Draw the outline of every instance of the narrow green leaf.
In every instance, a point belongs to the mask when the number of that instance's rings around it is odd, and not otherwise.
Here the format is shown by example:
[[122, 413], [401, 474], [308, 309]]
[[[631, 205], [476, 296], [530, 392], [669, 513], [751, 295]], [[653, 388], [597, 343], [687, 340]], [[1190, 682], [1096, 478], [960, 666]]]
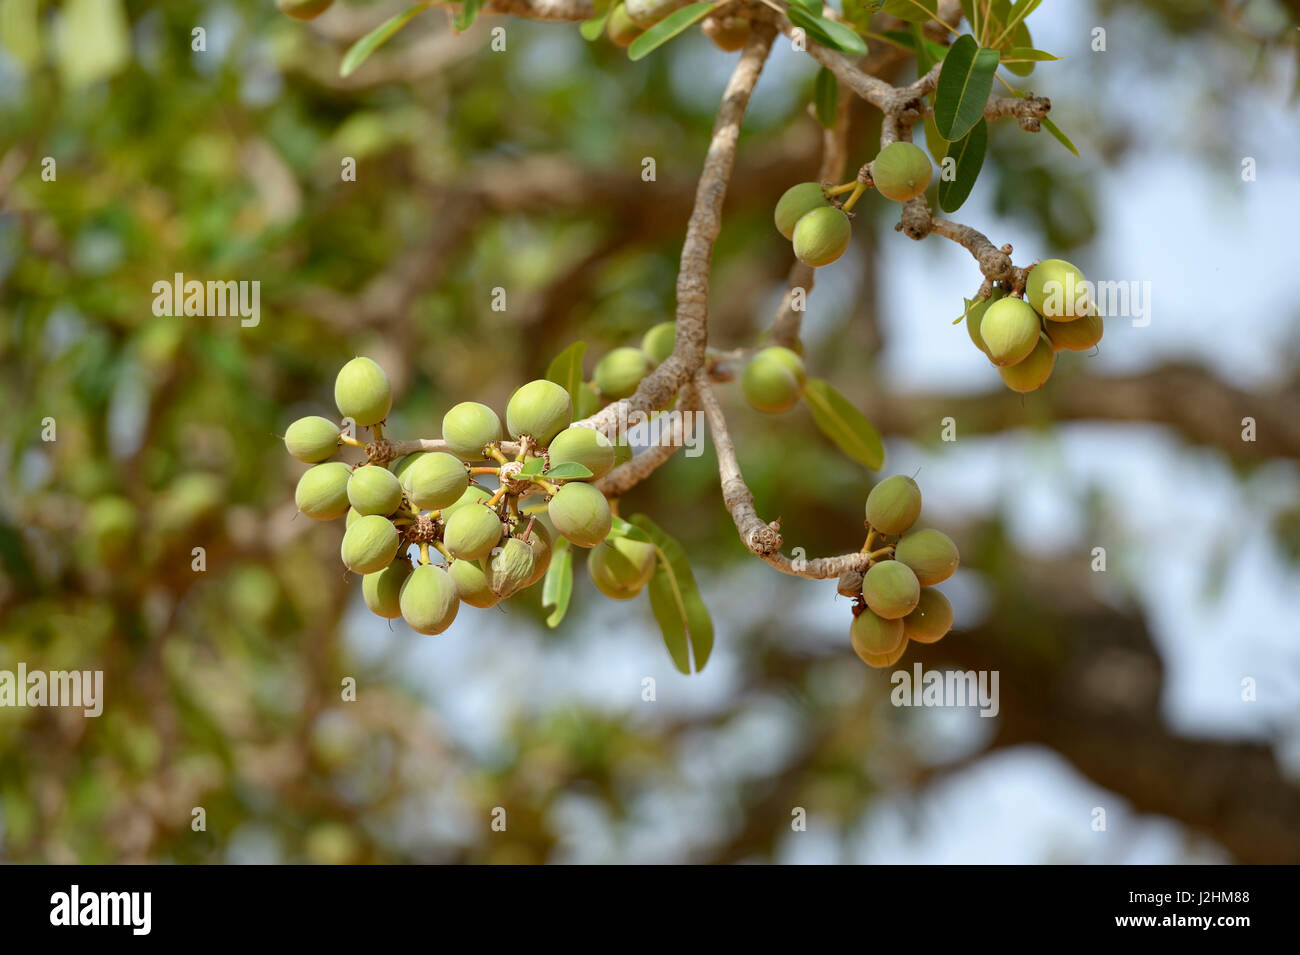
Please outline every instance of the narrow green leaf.
[[1059, 60], [1059, 57], [1044, 51], [1027, 48], [1016, 47], [1004, 50], [1001, 55], [1001, 64], [1034, 62]]
[[603, 34], [606, 21], [609, 15], [608, 10], [584, 22], [580, 26], [580, 34], [588, 41], [593, 41], [599, 38]]
[[546, 472], [545, 478], [559, 480], [580, 480], [592, 477], [594, 473], [586, 466], [573, 462], [566, 462], [555, 466]]
[[632, 540], [648, 543], [654, 543], [644, 530], [629, 522], [617, 516], [613, 516], [611, 530], [609, 536], [626, 538]]
[[545, 378], [564, 387], [569, 394], [576, 409], [579, 401], [579, 390], [583, 382], [582, 367], [586, 346], [584, 341], [576, 341], [567, 347], [549, 363]]
[[929, 150], [936, 163], [942, 167], [942, 163], [951, 145], [939, 135], [937, 127], [934, 122], [933, 117], [926, 117], [924, 124], [924, 130], [926, 143]]
[[988, 137], [988, 122], [982, 118], [963, 139], [949, 146], [947, 156], [954, 161], [952, 180], [941, 178], [938, 190], [938, 199], [941, 210], [954, 213], [967, 199], [979, 175], [986, 152]]
[[572, 592], [573, 580], [572, 566], [573, 556], [569, 541], [558, 535], [554, 540], [551, 561], [543, 582], [542, 603], [544, 609], [555, 608], [546, 619], [547, 626], [553, 629], [559, 625], [567, 612]]
[[453, 25], [456, 32], [463, 32], [473, 25], [481, 8], [483, 0], [464, 0], [461, 10], [453, 20]]
[[810, 14], [801, 7], [789, 7], [786, 11], [787, 16], [792, 24], [803, 29], [808, 36], [823, 46], [853, 55], [861, 56], [866, 54], [867, 50], [865, 40], [854, 31], [843, 24]]
[[711, 653], [714, 633], [711, 618], [701, 598], [685, 552], [677, 541], [665, 533], [645, 515], [633, 515], [629, 521], [646, 532], [655, 545], [659, 558], [655, 573], [648, 586], [652, 611], [660, 626], [666, 648], [679, 672], [690, 674], [692, 656], [696, 673], [703, 669]]
[[1079, 153], [1077, 149], [1070, 139], [1059, 128], [1049, 117], [1044, 117], [1041, 121], [1042, 126], [1059, 142], [1072, 153], [1077, 157]]
[[355, 42], [345, 54], [340, 67], [340, 76], [345, 78], [352, 74], [370, 55], [406, 25], [414, 16], [431, 5], [427, 1], [415, 4], [406, 10], [395, 15]]
[[793, 4], [816, 16], [821, 14], [823, 7], [822, 0], [792, 0]]
[[955, 142], [965, 136], [982, 117], [991, 89], [998, 62], [998, 51], [990, 49], [981, 49], [971, 35], [963, 35], [955, 41], [944, 61], [935, 96], [934, 117], [940, 135], [950, 142]]
[[908, 22], [921, 23], [936, 18], [938, 14], [938, 0], [885, 0], [882, 8], [882, 12]]
[[818, 121], [823, 127], [828, 129], [834, 126], [838, 103], [838, 82], [833, 73], [828, 69], [823, 67], [817, 72], [814, 89], [814, 102]]
[[703, 18], [714, 8], [711, 2], [697, 2], [681, 8], [648, 29], [634, 40], [628, 49], [628, 58], [634, 61], [641, 59]]
[[803, 396], [820, 430], [840, 447], [845, 454], [872, 470], [880, 470], [884, 462], [884, 449], [882, 440], [874, 425], [843, 396], [827, 382], [821, 379], [810, 379], [806, 382]]

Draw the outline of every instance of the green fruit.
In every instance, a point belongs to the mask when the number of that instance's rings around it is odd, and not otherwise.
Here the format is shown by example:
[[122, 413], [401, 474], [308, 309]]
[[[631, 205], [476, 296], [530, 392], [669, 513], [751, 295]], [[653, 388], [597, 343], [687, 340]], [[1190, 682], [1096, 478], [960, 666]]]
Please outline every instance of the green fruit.
[[445, 631], [455, 619], [459, 608], [459, 601], [449, 573], [441, 567], [430, 564], [425, 564], [416, 568], [402, 586], [399, 602], [402, 617], [412, 629], [421, 634], [432, 635]]
[[517, 538], [508, 538], [501, 547], [492, 554], [488, 570], [488, 580], [491, 591], [502, 599], [508, 598], [524, 587], [534, 571], [535, 557], [532, 547], [527, 543]]
[[590, 484], [577, 482], [564, 484], [548, 504], [548, 514], [552, 523], [558, 532], [574, 544], [587, 548], [594, 547], [605, 539], [612, 527], [612, 516], [608, 502], [602, 493]]
[[614, 445], [615, 456], [614, 461], [615, 467], [632, 460], [634, 453], [631, 445], [626, 442], [622, 442]]
[[801, 396], [806, 376], [802, 359], [792, 350], [775, 346], [764, 349], [757, 353], [744, 370], [741, 381], [742, 391], [751, 406], [766, 413], [781, 413], [793, 407]]
[[1096, 346], [1102, 337], [1103, 329], [1102, 319], [1094, 309], [1091, 314], [1069, 322], [1049, 321], [1045, 323], [1045, 330], [1054, 351], [1066, 350], [1077, 351], [1086, 351]]
[[871, 611], [885, 620], [901, 619], [914, 610], [919, 599], [920, 585], [916, 576], [910, 568], [896, 560], [875, 563], [863, 577], [863, 597]]
[[488, 577], [478, 561], [458, 559], [451, 562], [447, 571], [452, 581], [458, 598], [471, 606], [481, 609], [486, 609], [495, 605], [501, 599], [489, 588]]
[[642, 339], [641, 348], [653, 364], [658, 365], [668, 358], [671, 354], [675, 345], [675, 322], [662, 322], [652, 327]]
[[428, 453], [422, 451], [406, 455], [394, 462], [390, 462], [390, 467], [393, 473], [400, 481], [403, 477], [406, 470], [410, 468], [416, 461]]
[[558, 384], [547, 380], [534, 380], [517, 389], [508, 402], [506, 414], [508, 432], [516, 439], [527, 433], [539, 447], [546, 447], [552, 438], [572, 422], [572, 403], [568, 392]]
[[288, 452], [296, 459], [309, 463], [318, 463], [331, 457], [337, 451], [340, 432], [338, 426], [322, 416], [308, 416], [299, 419], [290, 424], [285, 433], [284, 440]]
[[804, 182], [791, 187], [782, 195], [775, 207], [774, 220], [778, 231], [788, 240], [792, 240], [796, 226], [803, 216], [819, 208], [831, 206], [819, 182]]
[[1013, 365], [1025, 359], [1033, 350], [1038, 341], [1040, 330], [1039, 318], [1032, 308], [1022, 300], [1015, 298], [1004, 298], [991, 304], [984, 313], [979, 330], [986, 346], [986, 352], [993, 363], [999, 366]]
[[445, 452], [431, 452], [423, 455], [403, 472], [401, 484], [409, 500], [421, 509], [439, 510], [455, 504], [467, 490], [469, 483], [469, 475], [463, 462], [453, 455]]
[[741, 50], [748, 40], [750, 33], [750, 21], [742, 17], [708, 17], [701, 26], [704, 33], [711, 38], [715, 45], [725, 52], [733, 52]]
[[345, 531], [341, 547], [341, 556], [344, 563], [352, 572], [363, 574], [371, 574], [384, 569], [394, 560], [401, 542], [401, 535], [393, 524], [385, 517], [377, 515], [363, 515]]
[[904, 475], [895, 475], [877, 484], [868, 495], [865, 508], [866, 518], [870, 526], [880, 533], [890, 536], [897, 536], [908, 530], [918, 519], [922, 504], [921, 494], [915, 481]]
[[456, 511], [470, 503], [484, 503], [491, 499], [491, 492], [477, 485], [470, 485], [457, 501], [449, 507], [441, 509], [441, 515], [444, 520], [448, 520]]
[[565, 463], [574, 463], [587, 467], [592, 473], [590, 480], [600, 479], [614, 467], [614, 446], [604, 434], [592, 428], [581, 426], [573, 426], [564, 430], [552, 440], [548, 449], [550, 468]]
[[1005, 297], [1005, 291], [995, 286], [991, 295], [988, 299], [978, 300], [978, 304], [972, 306], [966, 317], [966, 326], [972, 342], [983, 352], [988, 356], [988, 348], [982, 336], [980, 329], [983, 316], [992, 303]]
[[606, 21], [605, 27], [608, 38], [616, 45], [622, 47], [628, 47], [643, 31], [629, 16], [623, 4], [619, 4], [613, 8]]
[[316, 18], [328, 9], [332, 4], [333, 0], [276, 0], [278, 9], [289, 16], [301, 20], [310, 20]]
[[346, 463], [334, 461], [315, 465], [302, 475], [296, 487], [295, 500], [299, 511], [316, 521], [328, 521], [343, 515], [349, 507], [347, 488], [352, 470]]
[[650, 543], [619, 537], [608, 538], [592, 550], [587, 561], [587, 569], [594, 584], [602, 593], [614, 599], [623, 600], [634, 598], [649, 581], [653, 575], [656, 563], [655, 547]]
[[828, 207], [813, 209], [798, 220], [793, 233], [793, 246], [796, 257], [805, 264], [814, 268], [828, 265], [840, 258], [849, 245], [851, 234], [851, 226], [847, 215], [839, 208]]
[[380, 422], [387, 418], [392, 404], [391, 386], [382, 368], [369, 358], [357, 357], [348, 362], [340, 371], [335, 382], [335, 399], [338, 409], [343, 416], [351, 419], [358, 425], [369, 426]]
[[883, 148], [871, 164], [871, 174], [875, 187], [880, 194], [893, 201], [906, 202], [924, 193], [932, 176], [932, 165], [924, 150], [910, 142], [896, 141]]
[[388, 516], [397, 510], [400, 505], [402, 497], [402, 488], [397, 477], [386, 468], [375, 465], [366, 465], [353, 471], [347, 485], [347, 495], [353, 510], [362, 515], [377, 515]]
[[536, 520], [529, 534], [529, 541], [534, 553], [534, 570], [525, 584], [525, 588], [533, 585], [545, 575], [549, 567], [551, 561], [553, 550], [552, 538], [550, 533], [540, 520]]
[[690, 0], [625, 0], [624, 6], [631, 19], [642, 29], [646, 29], [665, 18], [671, 13], [687, 4]]
[[467, 560], [477, 560], [486, 556], [496, 547], [503, 533], [503, 528], [499, 517], [493, 509], [485, 506], [465, 506], [457, 509], [447, 518], [444, 533], [444, 544], [454, 557]]
[[497, 413], [488, 406], [475, 402], [461, 402], [452, 407], [444, 416], [442, 424], [442, 435], [452, 453], [468, 461], [484, 460], [483, 448], [491, 442], [497, 441], [501, 435], [501, 425]]
[[856, 653], [866, 662], [874, 666], [882, 665], [869, 659], [867, 655], [888, 655], [903, 646], [905, 642], [902, 619], [883, 619], [869, 609], [865, 609], [854, 618], [851, 628], [851, 643]]
[[1010, 389], [1019, 393], [1027, 393], [1038, 389], [1048, 380], [1054, 367], [1055, 352], [1047, 335], [1042, 334], [1038, 343], [1028, 357], [1013, 366], [998, 368], [999, 373], [1004, 382]]
[[345, 529], [351, 527], [355, 521], [363, 515], [351, 507], [346, 511], [345, 524]]
[[895, 549], [895, 559], [911, 569], [922, 586], [933, 586], [947, 580], [958, 567], [959, 557], [956, 545], [948, 536], [934, 529], [923, 529], [902, 538]]
[[601, 358], [594, 370], [593, 379], [596, 387], [605, 398], [618, 399], [630, 396], [635, 392], [640, 382], [650, 370], [651, 366], [647, 356], [641, 349], [630, 347], [621, 347], [614, 349]]
[[1092, 310], [1091, 296], [1083, 274], [1077, 267], [1061, 259], [1047, 259], [1032, 267], [1026, 279], [1025, 298], [1031, 307], [1049, 321], [1066, 322], [1088, 315]]
[[954, 620], [952, 605], [940, 591], [925, 586], [920, 593], [919, 601], [915, 609], [903, 619], [904, 632], [909, 639], [921, 643], [928, 644], [936, 642], [951, 630]]
[[858, 652], [859, 657], [871, 667], [881, 669], [894, 665], [902, 656], [908, 645], [908, 641], [905, 636], [899, 643], [896, 649], [890, 652], [878, 654], [867, 652]]
[[401, 588], [412, 571], [410, 562], [404, 556], [395, 560], [382, 570], [366, 574], [362, 580], [362, 594], [367, 607], [375, 614], [383, 618], [394, 619], [401, 615], [399, 600]]

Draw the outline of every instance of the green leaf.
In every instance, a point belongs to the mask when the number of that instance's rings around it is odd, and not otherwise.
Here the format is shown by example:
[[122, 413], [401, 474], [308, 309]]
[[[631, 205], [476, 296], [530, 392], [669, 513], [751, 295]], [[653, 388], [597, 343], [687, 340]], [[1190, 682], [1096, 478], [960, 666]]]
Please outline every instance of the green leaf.
[[356, 41], [345, 54], [340, 67], [340, 76], [345, 78], [352, 74], [371, 54], [405, 26], [416, 15], [431, 5], [427, 2], [421, 2], [392, 17]]
[[461, 10], [453, 20], [453, 25], [456, 32], [463, 32], [473, 25], [481, 8], [483, 0], [464, 0]]
[[1034, 62], [1059, 60], [1059, 57], [1044, 51], [1019, 47], [1007, 49], [1001, 53], [1001, 64]]
[[566, 348], [550, 362], [544, 378], [565, 388], [572, 400], [575, 408], [577, 408], [579, 399], [579, 390], [583, 382], [582, 365], [586, 346], [584, 341], [576, 341]]
[[886, 0], [882, 8], [882, 12], [908, 22], [920, 23], [936, 18], [938, 14], [938, 0]]
[[872, 470], [880, 470], [884, 462], [884, 451], [882, 439], [872, 423], [840, 393], [824, 380], [814, 378], [806, 381], [803, 396], [820, 430], [840, 447], [845, 454]]
[[942, 167], [943, 160], [952, 145], [940, 136], [932, 117], [926, 117], [924, 124], [925, 139], [928, 148], [936, 163]]
[[807, 35], [822, 45], [846, 53], [859, 56], [865, 55], [867, 51], [866, 43], [856, 32], [844, 25], [809, 13], [801, 7], [790, 7], [785, 11], [791, 23], [804, 30]]
[[838, 103], [838, 83], [834, 75], [829, 69], [823, 67], [817, 72], [814, 88], [814, 102], [818, 121], [825, 128], [829, 129], [834, 126]]
[[680, 544], [665, 533], [645, 515], [632, 515], [630, 522], [645, 531], [656, 546], [659, 560], [654, 574], [648, 586], [652, 610], [661, 630], [665, 644], [676, 668], [689, 675], [693, 656], [696, 673], [703, 669], [711, 653], [713, 642], [713, 627], [709, 613], [701, 598], [685, 553]]
[[940, 179], [938, 191], [939, 207], [946, 212], [955, 212], [967, 199], [979, 175], [986, 151], [988, 138], [988, 123], [982, 118], [963, 139], [949, 146], [947, 156], [955, 161], [954, 178], [950, 180]]
[[822, 12], [823, 6], [822, 0], [792, 0], [793, 4], [805, 10], [815, 16], [819, 16]]
[[1077, 157], [1079, 153], [1077, 149], [1070, 139], [1059, 128], [1049, 117], [1043, 117], [1041, 121], [1042, 126], [1059, 142], [1072, 153]]
[[998, 64], [998, 51], [990, 49], [981, 49], [971, 35], [963, 35], [951, 46], [941, 71], [935, 97], [934, 116], [939, 134], [951, 143], [964, 137], [983, 116]]
[[540, 457], [534, 457], [525, 461], [519, 473], [520, 478], [531, 477], [540, 475], [545, 465], [545, 459]]
[[559, 625], [567, 612], [572, 592], [573, 580], [573, 556], [569, 541], [561, 536], [557, 536], [553, 543], [551, 561], [543, 581], [542, 602], [544, 609], [555, 608], [546, 619], [547, 626], [553, 629]]
[[653, 543], [650, 537], [644, 530], [617, 516], [613, 516], [611, 530], [609, 536], [614, 537], [622, 537], [627, 539], [649, 543]]
[[546, 479], [563, 480], [579, 480], [592, 477], [593, 473], [586, 466], [573, 462], [566, 462], [555, 466], [546, 472]]
[[677, 10], [648, 29], [634, 40], [628, 49], [629, 60], [638, 61], [700, 20], [713, 10], [713, 4], [709, 2], [697, 2]]
[[593, 41], [600, 37], [604, 31], [605, 24], [610, 12], [608, 10], [584, 22], [580, 26], [580, 34], [588, 41]]

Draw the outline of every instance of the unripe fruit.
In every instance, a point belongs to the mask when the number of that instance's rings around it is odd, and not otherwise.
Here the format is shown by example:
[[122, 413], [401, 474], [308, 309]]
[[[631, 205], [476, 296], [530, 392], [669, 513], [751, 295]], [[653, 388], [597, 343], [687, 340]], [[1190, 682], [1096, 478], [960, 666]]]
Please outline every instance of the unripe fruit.
[[452, 453], [467, 460], [475, 461], [484, 459], [483, 449], [486, 445], [499, 439], [501, 435], [501, 423], [495, 411], [484, 404], [466, 401], [453, 406], [444, 416], [442, 426], [442, 435]]
[[285, 433], [284, 440], [288, 452], [296, 459], [309, 463], [317, 463], [325, 460], [332, 456], [338, 448], [339, 430], [338, 426], [322, 416], [308, 416], [299, 419], [290, 424]]
[[1054, 368], [1055, 354], [1049, 338], [1045, 334], [1040, 336], [1039, 342], [1027, 358], [1013, 366], [998, 368], [999, 373], [1004, 382], [1010, 389], [1019, 393], [1031, 392], [1041, 387], [1049, 378]]
[[606, 540], [593, 549], [587, 560], [587, 569], [594, 584], [602, 593], [614, 599], [625, 600], [634, 598], [650, 580], [655, 570], [656, 554], [653, 544], [619, 537]]
[[473, 503], [485, 503], [492, 497], [491, 492], [477, 485], [471, 484], [456, 502], [448, 507], [441, 509], [441, 515], [444, 521], [450, 519], [451, 515], [466, 505]]
[[849, 245], [851, 234], [851, 226], [847, 215], [837, 207], [816, 208], [798, 220], [793, 233], [793, 245], [796, 256], [803, 263], [814, 268], [828, 265], [840, 258]]
[[289, 16], [303, 21], [314, 19], [326, 11], [332, 4], [333, 0], [276, 0], [278, 9]]
[[345, 364], [336, 378], [334, 395], [338, 409], [343, 416], [351, 419], [358, 425], [373, 425], [386, 419], [391, 408], [392, 400], [391, 387], [386, 375], [380, 366], [369, 358], [357, 357]]
[[552, 438], [572, 422], [572, 403], [568, 392], [558, 384], [540, 378], [526, 384], [515, 391], [507, 405], [507, 427], [511, 436], [517, 438], [525, 434], [530, 435], [540, 448], [547, 446]]
[[398, 509], [402, 498], [402, 487], [397, 477], [386, 468], [375, 465], [368, 465], [357, 468], [352, 474], [347, 485], [347, 496], [353, 510], [360, 515], [377, 515], [388, 516]]
[[581, 426], [573, 426], [564, 430], [552, 440], [548, 449], [550, 467], [566, 463], [574, 463], [587, 467], [592, 473], [590, 480], [596, 480], [608, 473], [614, 466], [615, 447], [604, 434], [592, 428]]
[[906, 202], [924, 193], [932, 175], [932, 165], [924, 150], [910, 142], [896, 141], [883, 148], [873, 161], [871, 167], [871, 174], [875, 187], [880, 194], [894, 201]]
[[868, 495], [865, 507], [867, 521], [877, 532], [890, 536], [897, 536], [908, 530], [916, 521], [920, 514], [922, 503], [921, 493], [915, 481], [904, 475], [895, 475], [877, 484]]
[[910, 568], [896, 560], [879, 562], [872, 566], [863, 577], [863, 597], [872, 612], [886, 620], [901, 619], [914, 610], [919, 599], [920, 585], [916, 576]]
[[650, 362], [645, 353], [638, 348], [628, 347], [620, 347], [612, 350], [600, 359], [594, 370], [593, 379], [597, 388], [604, 397], [611, 399], [619, 399], [632, 395], [641, 381], [650, 370]]
[[1066, 350], [1077, 351], [1085, 351], [1095, 347], [1102, 338], [1103, 328], [1102, 318], [1094, 309], [1090, 314], [1069, 322], [1047, 321], [1045, 330], [1054, 351]]
[[905, 636], [893, 651], [878, 654], [867, 652], [858, 652], [859, 658], [873, 668], [882, 669], [894, 665], [903, 655], [909, 642]]
[[363, 515], [349, 506], [345, 519], [345, 529], [351, 527], [355, 521]]
[[377, 515], [363, 515], [345, 532], [341, 546], [341, 556], [344, 563], [352, 572], [363, 574], [370, 574], [385, 569], [394, 559], [401, 543], [401, 536], [396, 527], [385, 517]]
[[558, 532], [573, 543], [584, 548], [591, 548], [602, 542], [608, 534], [612, 525], [612, 516], [608, 502], [602, 493], [590, 484], [578, 482], [564, 484], [548, 504], [548, 514], [552, 523]]
[[645, 335], [642, 340], [641, 347], [653, 364], [658, 365], [671, 355], [675, 344], [675, 322], [662, 322], [652, 327]]
[[456, 504], [469, 485], [469, 475], [463, 462], [451, 454], [444, 452], [431, 452], [423, 455], [403, 472], [401, 484], [409, 500], [421, 509], [438, 510]]
[[628, 462], [632, 459], [634, 455], [633, 450], [630, 444], [625, 441], [614, 445], [615, 456], [614, 461], [615, 467]]
[[791, 187], [782, 195], [775, 207], [774, 220], [778, 230], [788, 241], [793, 239], [795, 227], [802, 217], [815, 209], [831, 206], [819, 182], [804, 182]]
[[551, 535], [548, 529], [539, 521], [535, 521], [529, 534], [529, 543], [533, 550], [534, 556], [534, 569], [524, 586], [526, 588], [533, 585], [545, 575], [551, 562], [553, 547]]
[[766, 413], [780, 413], [790, 409], [800, 398], [806, 377], [803, 362], [799, 355], [787, 348], [773, 346], [759, 351], [746, 367], [742, 375], [742, 391], [751, 406]]
[[503, 528], [499, 517], [494, 510], [485, 506], [472, 505], [458, 508], [447, 518], [444, 533], [444, 544], [454, 557], [466, 560], [477, 560], [486, 556], [496, 547], [503, 533]]
[[411, 565], [405, 556], [395, 560], [385, 568], [377, 572], [366, 574], [362, 580], [362, 594], [367, 607], [378, 616], [389, 619], [395, 619], [401, 615], [399, 599], [401, 588], [412, 571]]
[[742, 49], [748, 40], [750, 33], [750, 23], [748, 19], [737, 17], [710, 17], [705, 19], [702, 25], [702, 31], [712, 39], [715, 45], [727, 52], [734, 52]]
[[621, 47], [628, 47], [644, 31], [631, 19], [622, 3], [613, 8], [608, 17], [605, 26], [607, 35], [614, 44]]
[[499, 602], [500, 598], [492, 592], [489, 586], [487, 574], [477, 561], [458, 559], [451, 562], [447, 571], [452, 581], [458, 598], [471, 606], [481, 609], [487, 609]]
[[523, 588], [533, 572], [535, 560], [534, 552], [529, 544], [517, 538], [508, 538], [497, 552], [492, 554], [488, 570], [488, 580], [491, 591], [502, 599], [508, 598]]
[[429, 452], [421, 451], [406, 455], [394, 462], [390, 462], [389, 466], [393, 473], [400, 481], [403, 477], [406, 471], [419, 459]]
[[865, 661], [874, 665], [867, 655], [878, 655], [891, 653], [903, 645], [905, 640], [902, 619], [883, 619], [869, 609], [865, 609], [854, 618], [851, 628], [851, 643], [856, 653]]
[[903, 619], [905, 635], [911, 640], [921, 643], [928, 644], [936, 642], [951, 630], [954, 619], [952, 605], [940, 591], [927, 587], [921, 589], [919, 601], [915, 609]]
[[911, 569], [922, 586], [934, 586], [949, 578], [958, 567], [959, 557], [956, 545], [948, 536], [934, 529], [923, 529], [902, 538], [895, 549], [895, 559]]
[[663, 19], [671, 13], [687, 4], [690, 0], [625, 0], [624, 6], [631, 19], [642, 29], [646, 29]]
[[430, 635], [439, 634], [448, 628], [456, 617], [459, 607], [459, 602], [454, 585], [447, 571], [440, 567], [430, 564], [418, 566], [407, 579], [401, 590], [399, 603], [402, 617], [412, 629], [419, 633]]
[[1068, 322], [1086, 315], [1092, 310], [1091, 297], [1082, 272], [1072, 264], [1060, 259], [1047, 259], [1037, 264], [1030, 270], [1026, 279], [1025, 297], [1030, 306], [1049, 321]]
[[984, 315], [992, 303], [1005, 297], [1005, 291], [995, 286], [990, 297], [971, 307], [966, 317], [966, 325], [970, 339], [980, 351], [988, 355], [988, 348], [981, 333], [981, 323]]
[[984, 313], [979, 330], [986, 347], [986, 352], [993, 363], [999, 366], [1013, 365], [1025, 359], [1034, 349], [1039, 337], [1040, 325], [1038, 316], [1028, 304], [1018, 298], [1005, 298], [991, 304]]
[[352, 470], [346, 463], [336, 461], [315, 465], [302, 475], [295, 489], [295, 501], [299, 510], [310, 518], [320, 521], [332, 520], [344, 514], [349, 506], [347, 488]]

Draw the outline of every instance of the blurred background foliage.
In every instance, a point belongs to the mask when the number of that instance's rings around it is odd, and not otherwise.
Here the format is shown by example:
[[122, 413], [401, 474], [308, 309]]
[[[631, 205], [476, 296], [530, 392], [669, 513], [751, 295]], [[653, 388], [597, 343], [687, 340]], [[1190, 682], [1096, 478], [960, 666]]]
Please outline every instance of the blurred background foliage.
[[[56, 709], [0, 709], [0, 859], [23, 862], [845, 860], [877, 798], [920, 790], [1004, 747], [1044, 745], [1135, 809], [1184, 824], [1173, 858], [1297, 859], [1297, 800], [1265, 743], [1203, 740], [1187, 751], [1157, 713], [1162, 665], [1137, 596], [1120, 581], [1098, 597], [1085, 560], [1021, 555], [1000, 514], [1014, 494], [955, 528], [970, 572], [955, 634], [919, 659], [1003, 670], [1003, 713], [946, 735], [931, 719], [889, 706], [887, 674], [866, 672], [847, 646], [848, 608], [830, 585], [780, 580], [744, 554], [719, 498], [713, 459], [676, 460], [628, 496], [623, 513], [646, 512], [687, 546], [719, 627], [719, 657], [701, 677], [674, 678], [644, 604], [604, 605], [579, 572], [578, 609], [558, 632], [545, 631], [535, 595], [502, 613], [465, 611], [447, 636], [426, 639], [356, 612], [360, 590], [338, 563], [340, 527], [293, 519], [292, 489], [300, 470], [276, 437], [298, 415], [331, 412], [332, 375], [354, 353], [385, 366], [398, 394], [390, 434], [430, 438], [449, 404], [471, 398], [497, 406], [577, 337], [597, 356], [672, 314], [677, 254], [729, 58], [696, 32], [636, 64], [607, 42], [583, 43], [574, 25], [486, 16], [458, 37], [441, 10], [429, 11], [346, 81], [336, 71], [346, 46], [403, 4], [343, 3], [312, 25], [289, 21], [264, 0], [0, 0], [0, 579], [0, 668], [103, 669], [107, 700], [99, 720]], [[715, 262], [710, 336], [717, 347], [752, 346], [769, 322], [791, 255], [769, 224], [773, 202], [790, 183], [816, 177], [821, 136], [807, 109], [814, 70], [788, 55], [769, 66], [745, 129]], [[1112, 120], [1072, 60], [1048, 65], [1086, 158], [999, 122], [980, 189], [998, 216], [1058, 256], [1089, 249], [1099, 223], [1094, 170], [1121, 161], [1141, 132]], [[925, 404], [883, 390], [880, 251], [891, 242], [925, 256], [892, 229], [895, 211], [876, 205], [855, 224], [854, 261], [812, 295], [808, 364], [868, 408], [896, 446], [936, 447]], [[853, 547], [870, 476], [818, 437], [805, 411], [765, 419], [727, 396], [747, 476], [763, 512], [812, 556]], [[1094, 17], [1124, 17], [1117, 56], [1153, 58], [1196, 43], [1229, 65], [1202, 119], [1209, 128], [1275, 69], [1295, 71], [1295, 9], [1284, 3], [1103, 2]], [[173, 277], [260, 281], [261, 322], [153, 316], [153, 283]], [[1053, 425], [1092, 378], [1022, 404], [993, 379], [963, 407], [976, 431], [1017, 433]], [[837, 835], [803, 854], [787, 844], [791, 806], [802, 806]], [[1294, 470], [1274, 520], [1282, 551], [1298, 552]], [[879, 118], [854, 106], [850, 162], [869, 160]], [[926, 318], [941, 335], [979, 281], [969, 262], [950, 314]], [[1245, 468], [1261, 465], [1210, 436], [1182, 433]], [[1044, 839], [1039, 857], [1089, 859], [1088, 849]], [[1106, 528], [1106, 502], [1081, 500], [1084, 527]], [[645, 674], [677, 702], [648, 706], [640, 697]], [[487, 48], [491, 27], [507, 26], [507, 53]], [[891, 79], [910, 80], [915, 64], [895, 57]], [[1195, 788], [1176, 774], [1210, 759]], [[496, 806], [508, 810], [507, 833], [488, 828]], [[356, 182], [340, 181], [342, 157], [356, 158]], [[657, 160], [656, 182], [640, 181], [645, 156]], [[344, 679], [356, 679], [357, 701], [340, 700]], [[507, 289], [507, 310], [490, 308], [495, 287]], [[192, 570], [193, 547], [206, 549], [206, 571]], [[1216, 789], [1234, 771], [1255, 782]], [[1091, 671], [1103, 649], [1112, 674]], [[1149, 777], [1168, 758], [1168, 784]], [[207, 831], [190, 828], [201, 805]]]

